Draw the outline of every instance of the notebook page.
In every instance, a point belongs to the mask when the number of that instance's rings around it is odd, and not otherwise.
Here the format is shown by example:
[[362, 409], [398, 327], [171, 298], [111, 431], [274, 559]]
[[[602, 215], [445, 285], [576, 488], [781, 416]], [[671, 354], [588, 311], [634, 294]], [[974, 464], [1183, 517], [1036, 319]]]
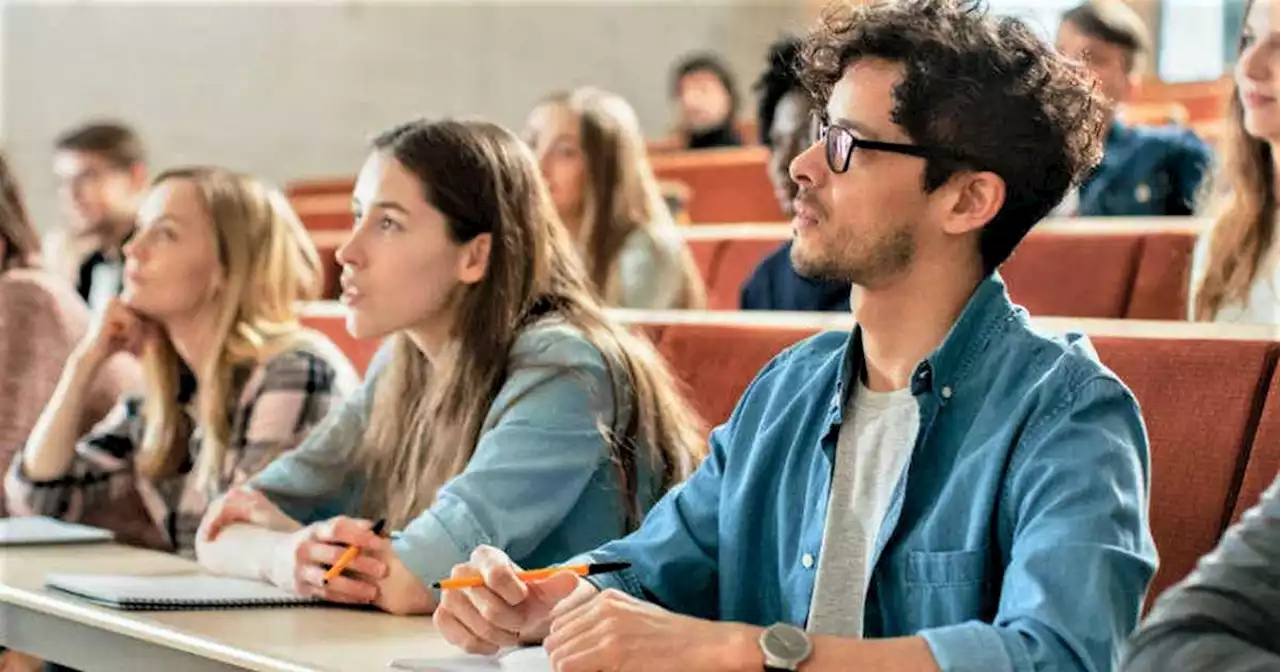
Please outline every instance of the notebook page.
[[43, 517], [16, 517], [0, 519], [0, 546], [76, 543], [113, 540], [113, 535], [109, 530], [64, 522], [53, 518]]
[[541, 647], [526, 647], [528, 648], [513, 649], [495, 656], [487, 656], [462, 654], [445, 658], [392, 660], [389, 664], [390, 669], [416, 672], [550, 672], [551, 668], [545, 649]]
[[296, 601], [300, 603], [310, 601], [266, 583], [242, 579], [198, 574], [158, 576], [51, 574], [46, 577], [46, 585], [103, 601], [123, 603], [218, 604], [264, 601]]

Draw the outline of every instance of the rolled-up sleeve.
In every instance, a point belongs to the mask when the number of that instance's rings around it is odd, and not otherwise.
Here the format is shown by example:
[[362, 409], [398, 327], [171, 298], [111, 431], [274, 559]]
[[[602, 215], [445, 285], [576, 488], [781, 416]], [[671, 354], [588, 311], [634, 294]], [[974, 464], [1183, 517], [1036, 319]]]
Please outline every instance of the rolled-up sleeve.
[[1128, 672], [1167, 671], [1258, 672], [1280, 670], [1280, 477], [1276, 478], [1259, 503], [1245, 514], [1241, 521], [1229, 529], [1217, 548], [1202, 559], [1195, 571], [1156, 602], [1145, 626], [1134, 637], [1122, 668]]
[[1078, 386], [1072, 396], [1027, 429], [1027, 435], [1011, 459], [1000, 516], [1012, 533], [997, 611], [992, 622], [971, 621], [920, 632], [943, 671], [1112, 670], [1118, 661], [1120, 648], [1137, 623], [1143, 600], [1156, 566], [1156, 553], [1148, 523], [1149, 448], [1138, 408], [1131, 394], [1113, 379], [1097, 378]]
[[[603, 428], [611, 426], [615, 411], [612, 382], [599, 351], [580, 336], [554, 330], [541, 336], [535, 352], [513, 358], [513, 367], [495, 399], [474, 452], [463, 471], [440, 487], [433, 505], [412, 521], [392, 542], [399, 559], [427, 585], [449, 574], [453, 565], [465, 562], [474, 548], [482, 544], [500, 548], [517, 561], [534, 550], [546, 536], [561, 525], [595, 475], [608, 466], [611, 458]], [[619, 495], [618, 526], [622, 527], [622, 503]]]

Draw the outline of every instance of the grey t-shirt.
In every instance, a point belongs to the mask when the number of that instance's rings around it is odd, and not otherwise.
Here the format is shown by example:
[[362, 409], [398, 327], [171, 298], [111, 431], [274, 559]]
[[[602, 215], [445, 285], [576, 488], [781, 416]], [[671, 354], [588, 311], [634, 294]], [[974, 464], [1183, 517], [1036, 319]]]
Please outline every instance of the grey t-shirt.
[[872, 391], [860, 382], [851, 398], [838, 438], [829, 503], [808, 625], [809, 633], [857, 638], [863, 635], [864, 609], [876, 537], [895, 488], [914, 446], [919, 426], [919, 408], [909, 388], [886, 393]]

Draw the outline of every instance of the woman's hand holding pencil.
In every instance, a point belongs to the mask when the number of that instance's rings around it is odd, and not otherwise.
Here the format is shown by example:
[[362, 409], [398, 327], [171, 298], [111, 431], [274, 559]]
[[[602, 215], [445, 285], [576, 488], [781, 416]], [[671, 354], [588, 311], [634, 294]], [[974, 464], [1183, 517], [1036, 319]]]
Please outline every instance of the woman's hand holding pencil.
[[379, 598], [379, 581], [387, 576], [388, 568], [383, 558], [390, 552], [390, 541], [381, 535], [381, 525], [369, 521], [338, 517], [308, 526], [288, 536], [277, 548], [270, 579], [276, 585], [304, 596], [317, 596], [333, 602], [353, 604], [371, 604]]

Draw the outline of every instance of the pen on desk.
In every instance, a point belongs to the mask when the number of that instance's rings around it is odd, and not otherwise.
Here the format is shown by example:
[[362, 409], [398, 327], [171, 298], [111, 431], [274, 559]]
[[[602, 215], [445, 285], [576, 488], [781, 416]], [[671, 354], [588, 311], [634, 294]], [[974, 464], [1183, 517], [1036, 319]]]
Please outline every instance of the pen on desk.
[[[631, 567], [629, 562], [610, 562], [585, 565], [570, 565], [518, 572], [517, 577], [524, 581], [535, 581], [551, 577], [556, 574], [565, 572], [585, 576], [615, 572]], [[434, 584], [433, 588], [444, 590], [480, 587], [484, 585], [484, 579], [480, 576], [465, 577], [443, 580]]]
[[[360, 547], [356, 546], [350, 546], [343, 554], [335, 564], [327, 571], [322, 580], [324, 584], [337, 577], [357, 558], [361, 551]], [[386, 524], [386, 519], [379, 519], [372, 527], [370, 531], [375, 535], [380, 535]]]

